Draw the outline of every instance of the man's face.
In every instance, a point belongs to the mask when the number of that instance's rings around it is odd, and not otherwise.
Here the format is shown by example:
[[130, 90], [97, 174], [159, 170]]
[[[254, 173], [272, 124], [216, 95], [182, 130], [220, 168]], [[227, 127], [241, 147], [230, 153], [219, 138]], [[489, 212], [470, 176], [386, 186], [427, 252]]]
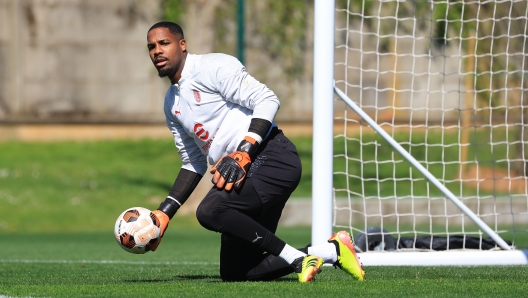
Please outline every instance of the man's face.
[[177, 83], [180, 77], [184, 62], [186, 46], [186, 41], [179, 36], [173, 34], [166, 28], [156, 28], [147, 33], [147, 39], [150, 58], [158, 71], [159, 76], [162, 77], [168, 76], [172, 83]]

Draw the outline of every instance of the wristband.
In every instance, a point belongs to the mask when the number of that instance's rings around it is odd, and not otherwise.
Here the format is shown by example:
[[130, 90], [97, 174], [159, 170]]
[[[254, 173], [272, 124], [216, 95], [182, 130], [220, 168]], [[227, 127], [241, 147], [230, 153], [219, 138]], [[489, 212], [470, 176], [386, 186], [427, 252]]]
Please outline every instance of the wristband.
[[251, 157], [257, 151], [259, 144], [256, 140], [249, 136], [246, 136], [240, 143], [238, 147], [237, 146], [237, 151], [246, 153]]

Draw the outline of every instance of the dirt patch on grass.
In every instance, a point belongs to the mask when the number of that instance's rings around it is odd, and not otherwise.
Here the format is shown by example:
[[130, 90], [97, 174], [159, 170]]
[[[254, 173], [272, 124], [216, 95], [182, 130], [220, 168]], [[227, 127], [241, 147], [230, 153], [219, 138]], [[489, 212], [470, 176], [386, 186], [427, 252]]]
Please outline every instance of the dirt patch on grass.
[[466, 185], [490, 192], [498, 191], [496, 192], [526, 194], [527, 192], [527, 185], [528, 181], [527, 177], [521, 176], [514, 172], [499, 168], [495, 168], [471, 166], [465, 172], [462, 178], [464, 180]]

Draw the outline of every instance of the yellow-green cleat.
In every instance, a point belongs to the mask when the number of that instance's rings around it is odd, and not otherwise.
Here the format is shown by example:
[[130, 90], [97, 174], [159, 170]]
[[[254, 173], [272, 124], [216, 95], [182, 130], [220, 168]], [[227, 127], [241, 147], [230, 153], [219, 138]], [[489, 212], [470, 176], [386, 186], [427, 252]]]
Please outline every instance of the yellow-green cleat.
[[323, 260], [319, 257], [311, 255], [307, 255], [307, 256], [299, 258], [292, 263], [294, 270], [297, 274], [300, 282], [310, 282], [315, 280], [315, 275], [321, 271], [320, 267], [322, 266]]
[[353, 242], [351, 238], [349, 233], [345, 231], [339, 231], [331, 236], [328, 242], [335, 244], [337, 252], [337, 261], [333, 265], [340, 268], [351, 275], [354, 278], [361, 281], [365, 280], [365, 272], [359, 259], [355, 251]]

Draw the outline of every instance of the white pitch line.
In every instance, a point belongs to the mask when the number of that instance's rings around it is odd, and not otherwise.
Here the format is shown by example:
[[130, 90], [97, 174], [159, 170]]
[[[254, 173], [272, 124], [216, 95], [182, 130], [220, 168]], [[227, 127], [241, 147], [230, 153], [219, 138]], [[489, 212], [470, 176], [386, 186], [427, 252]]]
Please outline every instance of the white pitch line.
[[0, 263], [39, 263], [62, 264], [117, 264], [140, 265], [219, 265], [219, 262], [164, 262], [133, 261], [109, 260], [39, 260], [17, 259], [10, 260], [4, 259], [0, 259]]

